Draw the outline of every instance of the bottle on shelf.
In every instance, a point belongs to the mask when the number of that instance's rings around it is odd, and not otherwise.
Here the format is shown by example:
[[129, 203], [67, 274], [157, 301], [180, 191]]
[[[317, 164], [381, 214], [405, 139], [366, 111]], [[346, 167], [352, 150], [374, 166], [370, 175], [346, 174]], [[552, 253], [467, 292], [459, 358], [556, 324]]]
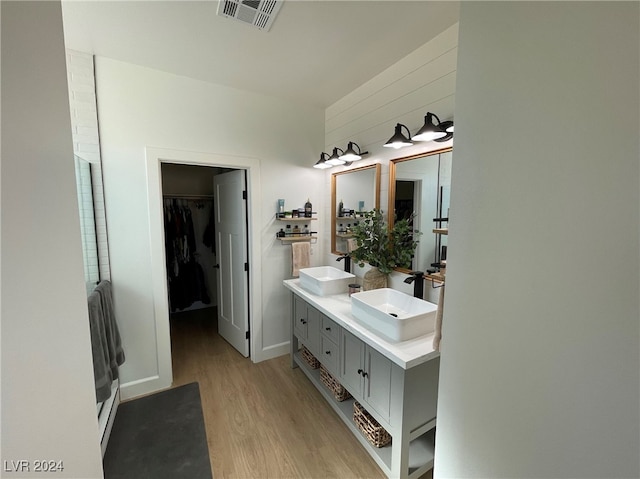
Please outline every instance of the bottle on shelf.
[[312, 216], [312, 205], [309, 198], [308, 199], [304, 206], [304, 217], [307, 218], [311, 218]]
[[309, 230], [308, 225], [304, 225], [304, 227], [302, 233], [305, 237], [306, 236], [310, 235], [310, 231]]
[[280, 239], [281, 238], [285, 237], [285, 231], [281, 228], [277, 235]]
[[338, 233], [344, 233], [344, 228], [342, 223], [340, 224], [339, 225]]
[[291, 225], [286, 225], [285, 236], [292, 236], [292, 234]]
[[296, 224], [293, 229], [293, 235], [295, 236], [299, 236], [300, 234], [300, 229], [298, 225]]

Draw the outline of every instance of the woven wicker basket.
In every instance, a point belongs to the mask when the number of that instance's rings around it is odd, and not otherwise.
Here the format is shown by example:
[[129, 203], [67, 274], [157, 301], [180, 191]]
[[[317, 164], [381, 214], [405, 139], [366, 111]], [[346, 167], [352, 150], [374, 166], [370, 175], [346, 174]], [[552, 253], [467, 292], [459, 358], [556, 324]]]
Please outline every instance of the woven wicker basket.
[[320, 378], [322, 383], [330, 390], [337, 401], [341, 402], [351, 397], [351, 394], [327, 371], [323, 365], [321, 365], [320, 372]]
[[391, 443], [391, 436], [357, 401], [354, 404], [354, 412], [353, 419], [357, 426], [371, 444], [375, 447], [383, 447]]
[[311, 368], [312, 369], [316, 369], [320, 367], [320, 363], [304, 345], [301, 349], [301, 355], [302, 357], [305, 361]]

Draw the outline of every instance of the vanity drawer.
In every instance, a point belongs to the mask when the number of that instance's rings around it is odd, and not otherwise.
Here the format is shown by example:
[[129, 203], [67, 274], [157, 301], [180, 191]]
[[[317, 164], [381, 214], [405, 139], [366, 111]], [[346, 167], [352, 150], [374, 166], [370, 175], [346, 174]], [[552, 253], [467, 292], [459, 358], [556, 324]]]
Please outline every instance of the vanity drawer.
[[339, 350], [338, 345], [323, 335], [321, 339], [321, 355], [319, 360], [332, 375], [337, 376], [338, 372], [338, 358]]
[[340, 328], [337, 323], [336, 323], [325, 315], [322, 315], [321, 331], [323, 335], [330, 339], [335, 343], [338, 344], [340, 335]]

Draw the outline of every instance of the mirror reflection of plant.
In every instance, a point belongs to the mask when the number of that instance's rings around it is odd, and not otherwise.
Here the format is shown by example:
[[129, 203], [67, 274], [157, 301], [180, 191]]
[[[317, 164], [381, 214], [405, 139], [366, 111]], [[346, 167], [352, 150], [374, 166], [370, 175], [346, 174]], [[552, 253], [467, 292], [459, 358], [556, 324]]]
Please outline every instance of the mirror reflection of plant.
[[357, 243], [358, 248], [351, 252], [352, 259], [361, 267], [367, 262], [372, 266], [377, 267], [383, 274], [389, 274], [395, 267], [409, 268], [418, 243], [417, 238], [422, 234], [418, 231], [413, 229], [413, 216], [395, 222], [390, 231], [381, 210], [375, 209], [364, 214], [364, 219], [352, 228], [352, 233]]

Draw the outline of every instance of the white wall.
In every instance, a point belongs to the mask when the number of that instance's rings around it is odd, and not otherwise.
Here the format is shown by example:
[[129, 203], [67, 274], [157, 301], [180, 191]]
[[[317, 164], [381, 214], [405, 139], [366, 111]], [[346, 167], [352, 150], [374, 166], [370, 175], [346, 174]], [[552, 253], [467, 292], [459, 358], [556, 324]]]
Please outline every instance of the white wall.
[[[382, 147], [384, 143], [393, 135], [396, 122], [406, 125], [413, 136], [424, 123], [424, 117], [428, 111], [435, 113], [443, 121], [453, 118], [456, 75], [458, 28], [455, 24], [433, 39], [326, 109], [325, 120], [325, 152], [331, 153], [333, 147], [346, 148], [348, 141], [353, 141], [370, 154], [350, 167], [334, 167], [325, 171], [324, 203], [326, 207], [322, 216], [324, 222], [330, 215], [330, 179], [332, 173], [375, 163], [381, 163], [381, 191], [380, 208], [386, 213], [388, 209], [389, 160], [451, 146], [451, 142], [416, 142], [414, 146], [397, 150]], [[413, 286], [402, 282], [408, 275], [393, 272], [390, 278], [391, 287], [413, 294]], [[425, 298], [437, 303], [439, 290], [432, 288], [428, 281], [425, 285]], [[326, 236], [324, 245], [326, 264], [335, 264], [336, 256], [330, 254], [330, 237]], [[326, 222], [321, 229], [330, 232], [330, 223]], [[355, 274], [360, 276], [364, 273], [356, 265]]]
[[[291, 247], [280, 244], [274, 236], [281, 226], [274, 221], [277, 198], [285, 198], [288, 205], [303, 205], [307, 197], [320, 206], [323, 189], [322, 172], [310, 167], [322, 145], [323, 111], [265, 96], [190, 79], [101, 57], [96, 57], [96, 78], [112, 276], [117, 313], [127, 359], [122, 369], [124, 395], [128, 383], [151, 380], [158, 372], [153, 303], [152, 275], [150, 266], [149, 211], [145, 147], [153, 147], [215, 154], [219, 156], [256, 158], [260, 162], [262, 211], [255, 211], [261, 229], [255, 233], [260, 244], [262, 273], [262, 289], [254, 292], [261, 298], [263, 325], [258, 353], [264, 357], [287, 350], [289, 330], [289, 301], [281, 280], [290, 277]], [[312, 263], [317, 264], [321, 256], [315, 246]]]
[[458, 72], [456, 95], [456, 143], [454, 151], [445, 323], [443, 332], [435, 466], [435, 478], [588, 478], [639, 477], [639, 243], [639, 2], [530, 2], [463, 2], [461, 9]]
[[[102, 478], [101, 454], [99, 442], [86, 294], [84, 285], [82, 251], [76, 189], [60, 2], [1, 2], [2, 36], [2, 221], [1, 225], [2, 299], [2, 411], [2, 461], [28, 460], [33, 471], [34, 460], [49, 459], [63, 462], [64, 472], [45, 475], [72, 478]], [[27, 477], [12, 471], [6, 477]], [[30, 472], [29, 477], [44, 477]]]

